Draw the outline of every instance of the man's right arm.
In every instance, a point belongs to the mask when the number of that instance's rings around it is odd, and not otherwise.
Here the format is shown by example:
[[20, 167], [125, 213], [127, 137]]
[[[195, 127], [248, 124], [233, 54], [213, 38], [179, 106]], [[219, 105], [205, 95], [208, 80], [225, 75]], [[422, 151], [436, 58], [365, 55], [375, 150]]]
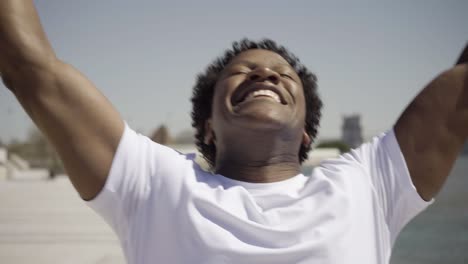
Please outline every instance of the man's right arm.
[[124, 124], [120, 116], [107, 99], [79, 72], [71, 66], [59, 60], [56, 56], [42, 28], [32, 0], [1, 0], [0, 5], [0, 72], [4, 83], [12, 91], [27, 113], [46, 136], [58, 152], [64, 164], [66, 171], [75, 187], [83, 199], [89, 200], [95, 197], [104, 186], [115, 153], [124, 129]]

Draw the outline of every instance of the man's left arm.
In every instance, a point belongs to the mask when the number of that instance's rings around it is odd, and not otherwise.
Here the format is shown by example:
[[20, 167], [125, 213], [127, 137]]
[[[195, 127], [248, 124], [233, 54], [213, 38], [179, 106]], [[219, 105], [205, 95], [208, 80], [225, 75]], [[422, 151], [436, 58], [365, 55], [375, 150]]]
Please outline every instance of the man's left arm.
[[441, 188], [468, 137], [468, 44], [454, 67], [442, 73], [429, 83], [410, 104], [400, 117], [394, 127], [396, 136], [409, 170], [413, 182], [420, 196], [427, 201], [433, 198]]

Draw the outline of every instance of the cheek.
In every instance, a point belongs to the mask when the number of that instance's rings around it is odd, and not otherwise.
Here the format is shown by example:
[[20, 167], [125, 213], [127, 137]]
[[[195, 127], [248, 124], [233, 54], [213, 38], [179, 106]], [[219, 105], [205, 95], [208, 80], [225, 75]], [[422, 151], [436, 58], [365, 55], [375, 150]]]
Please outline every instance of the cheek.
[[230, 77], [232, 78], [227, 78], [217, 83], [215, 87], [213, 99], [213, 108], [218, 107], [223, 107], [225, 104], [226, 100], [229, 100], [237, 86], [240, 85], [241, 81], [237, 78], [236, 78]]
[[225, 111], [226, 107], [226, 100], [228, 89], [226, 89], [226, 87], [225, 82], [220, 82], [216, 84], [213, 96], [212, 105], [212, 111], [211, 113], [213, 120], [218, 120], [220, 119], [220, 115]]
[[226, 91], [223, 88], [222, 84], [216, 86], [214, 91], [212, 104], [213, 112], [218, 111], [220, 107], [224, 104], [224, 99], [226, 95]]
[[301, 120], [302, 118], [305, 122], [305, 119], [307, 108], [306, 101], [303, 89], [304, 88], [300, 87], [295, 91], [296, 93], [296, 101], [298, 108], [298, 112], [301, 116]]
[[295, 100], [295, 101], [299, 106], [299, 104], [303, 105], [305, 104], [304, 91], [302, 87], [303, 86], [294, 85], [290, 85], [288, 88], [290, 91]]

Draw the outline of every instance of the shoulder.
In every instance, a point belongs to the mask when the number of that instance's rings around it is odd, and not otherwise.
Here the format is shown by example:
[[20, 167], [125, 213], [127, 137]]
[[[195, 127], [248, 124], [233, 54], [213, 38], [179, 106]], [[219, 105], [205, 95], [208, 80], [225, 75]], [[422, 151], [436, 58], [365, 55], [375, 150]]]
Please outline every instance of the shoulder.
[[140, 175], [144, 174], [150, 176], [156, 176], [168, 174], [172, 171], [179, 171], [184, 168], [188, 167], [192, 167], [196, 156], [195, 154], [184, 154], [175, 150], [169, 146], [166, 146], [156, 143], [146, 136], [139, 133], [130, 128], [128, 124], [125, 124], [125, 129], [117, 150], [112, 166], [120, 171], [129, 172], [134, 171], [134, 174]]
[[361, 178], [365, 180], [371, 180], [378, 175], [380, 175], [384, 172], [391, 172], [406, 171], [406, 165], [393, 130], [391, 129], [374, 137], [369, 141], [361, 145], [361, 146], [339, 156], [339, 157], [323, 161], [315, 171], [326, 174], [328, 177], [337, 178], [351, 178], [354, 180]]

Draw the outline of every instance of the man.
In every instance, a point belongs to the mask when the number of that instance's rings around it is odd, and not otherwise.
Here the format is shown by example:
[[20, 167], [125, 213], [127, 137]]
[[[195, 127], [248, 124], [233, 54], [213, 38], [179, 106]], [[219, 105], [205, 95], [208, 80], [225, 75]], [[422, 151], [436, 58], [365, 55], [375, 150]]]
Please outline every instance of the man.
[[468, 135], [468, 48], [464, 51], [456, 66], [444, 72], [427, 85], [404, 112], [392, 129], [359, 148], [337, 159], [325, 162], [307, 178], [300, 173], [300, 162], [305, 159], [316, 132], [320, 115], [321, 102], [316, 93], [315, 76], [284, 48], [268, 40], [260, 42], [241, 41], [200, 75], [194, 90], [193, 124], [197, 131], [197, 145], [212, 166], [214, 173], [205, 172], [194, 163], [192, 154], [186, 156], [152, 142], [129, 128], [110, 104], [83, 75], [56, 57], [43, 31], [31, 0], [2, 0], [0, 4], [0, 71], [5, 85], [13, 92], [27, 112], [56, 148], [77, 191], [117, 231], [128, 263], [387, 263], [397, 234], [408, 221], [427, 206], [441, 187]]

